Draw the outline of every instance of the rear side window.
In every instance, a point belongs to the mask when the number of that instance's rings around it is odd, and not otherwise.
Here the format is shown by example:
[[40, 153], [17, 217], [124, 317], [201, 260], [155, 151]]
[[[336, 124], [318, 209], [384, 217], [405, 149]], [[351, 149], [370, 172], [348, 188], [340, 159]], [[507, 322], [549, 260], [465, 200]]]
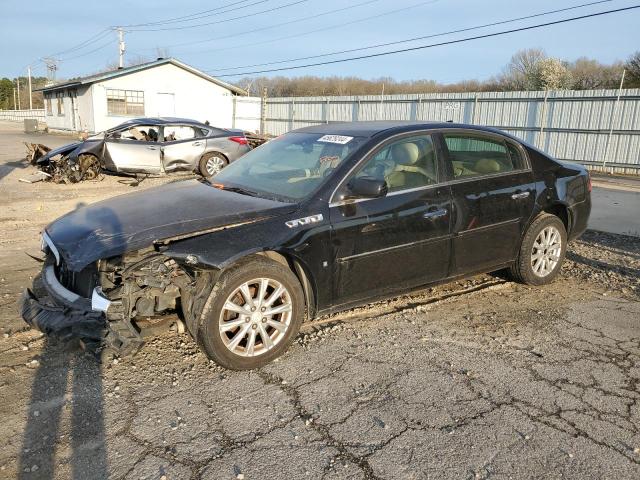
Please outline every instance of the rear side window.
[[524, 168], [524, 161], [519, 151], [514, 145], [506, 144], [505, 142], [476, 135], [452, 134], [444, 134], [446, 146], [449, 152], [449, 158], [452, 164], [454, 179], [460, 179], [477, 177], [508, 172]]
[[164, 141], [176, 141], [192, 139], [196, 137], [196, 133], [194, 127], [179, 125], [181, 126], [164, 126]]

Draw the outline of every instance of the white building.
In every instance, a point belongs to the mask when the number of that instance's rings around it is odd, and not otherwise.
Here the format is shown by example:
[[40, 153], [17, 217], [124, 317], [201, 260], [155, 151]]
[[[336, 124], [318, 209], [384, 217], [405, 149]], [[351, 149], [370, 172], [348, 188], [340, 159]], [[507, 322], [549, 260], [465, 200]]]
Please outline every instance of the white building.
[[99, 132], [115, 126], [131, 118], [142, 117], [179, 117], [193, 119], [203, 122], [208, 120], [212, 126], [227, 128], [233, 127], [234, 97], [238, 95], [247, 95], [245, 91], [208, 75], [173, 58], [169, 58], [51, 85], [41, 89], [45, 99], [46, 122], [49, 128], [77, 131]]

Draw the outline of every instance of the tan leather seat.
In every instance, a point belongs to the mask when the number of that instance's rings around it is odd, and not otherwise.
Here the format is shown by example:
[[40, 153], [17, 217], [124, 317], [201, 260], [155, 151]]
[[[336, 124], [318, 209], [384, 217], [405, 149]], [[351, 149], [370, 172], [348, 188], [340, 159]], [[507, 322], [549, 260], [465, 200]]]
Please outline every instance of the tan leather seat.
[[406, 142], [393, 145], [391, 152], [391, 157], [395, 166], [394, 170], [385, 178], [390, 191], [408, 189], [423, 186], [429, 183], [428, 175], [417, 164], [421, 157], [421, 153], [419, 148], [414, 142]]
[[499, 173], [502, 169], [500, 163], [494, 159], [484, 158], [479, 160], [475, 165], [475, 171], [480, 174], [484, 174]]

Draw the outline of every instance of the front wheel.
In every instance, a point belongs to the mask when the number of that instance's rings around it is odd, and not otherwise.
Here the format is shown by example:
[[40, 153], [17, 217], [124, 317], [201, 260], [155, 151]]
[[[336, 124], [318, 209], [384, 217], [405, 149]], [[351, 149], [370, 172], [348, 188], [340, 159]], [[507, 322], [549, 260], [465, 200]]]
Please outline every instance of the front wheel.
[[230, 269], [223, 274], [212, 290], [201, 317], [201, 325], [197, 334], [198, 341], [210, 358], [220, 365], [233, 370], [246, 370], [263, 366], [284, 353], [298, 332], [302, 323], [304, 312], [304, 297], [300, 283], [290, 269], [283, 265], [265, 258], [257, 257]]
[[218, 173], [228, 164], [228, 160], [222, 153], [216, 152], [210, 152], [203, 155], [199, 163], [199, 171], [202, 176], [206, 178], [212, 177]]
[[518, 281], [531, 285], [540, 285], [552, 282], [558, 275], [565, 257], [567, 241], [567, 234], [563, 222], [556, 216], [549, 214], [541, 214], [531, 223], [524, 236], [516, 261], [510, 270], [511, 275]]

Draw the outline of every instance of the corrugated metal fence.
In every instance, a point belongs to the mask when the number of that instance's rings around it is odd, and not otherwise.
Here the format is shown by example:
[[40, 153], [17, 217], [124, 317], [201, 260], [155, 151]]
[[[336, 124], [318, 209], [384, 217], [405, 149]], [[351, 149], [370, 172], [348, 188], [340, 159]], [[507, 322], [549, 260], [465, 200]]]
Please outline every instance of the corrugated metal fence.
[[263, 121], [265, 133], [278, 135], [294, 129], [316, 124], [347, 121], [380, 120], [450, 121], [496, 127], [519, 137], [558, 158], [597, 167], [606, 159], [607, 165], [619, 172], [637, 173], [640, 168], [640, 89], [626, 89], [617, 103], [618, 90], [498, 92], [409, 95], [271, 98], [267, 100]]

